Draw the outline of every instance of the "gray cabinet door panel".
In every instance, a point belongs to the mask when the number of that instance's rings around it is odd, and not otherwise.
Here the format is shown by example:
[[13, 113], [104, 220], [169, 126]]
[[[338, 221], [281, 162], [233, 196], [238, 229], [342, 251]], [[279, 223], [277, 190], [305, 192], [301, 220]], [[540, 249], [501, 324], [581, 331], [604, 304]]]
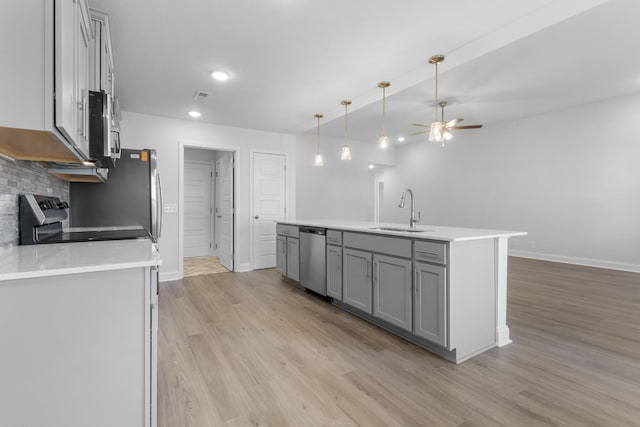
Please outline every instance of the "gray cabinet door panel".
[[373, 254], [366, 252], [345, 248], [343, 248], [343, 302], [370, 314], [372, 313], [372, 295], [371, 272], [372, 268], [371, 263]]
[[286, 244], [287, 248], [286, 252], [287, 258], [287, 277], [293, 280], [298, 281], [300, 280], [299, 267], [299, 239], [295, 238], [287, 237], [286, 240]]
[[416, 274], [414, 304], [414, 333], [433, 342], [446, 347], [447, 345], [447, 303], [446, 280], [446, 268], [444, 267], [420, 262], [415, 262]]
[[412, 331], [412, 261], [399, 258], [380, 255], [375, 254], [373, 258], [373, 315], [408, 331]]
[[276, 270], [282, 274], [282, 275], [286, 275], [286, 269], [287, 271], [286, 264], [287, 260], [286, 253], [286, 237], [282, 236], [276, 236]]
[[342, 300], [342, 248], [337, 246], [327, 245], [326, 250], [326, 258], [327, 262], [326, 266], [327, 290], [327, 295], [336, 299]]

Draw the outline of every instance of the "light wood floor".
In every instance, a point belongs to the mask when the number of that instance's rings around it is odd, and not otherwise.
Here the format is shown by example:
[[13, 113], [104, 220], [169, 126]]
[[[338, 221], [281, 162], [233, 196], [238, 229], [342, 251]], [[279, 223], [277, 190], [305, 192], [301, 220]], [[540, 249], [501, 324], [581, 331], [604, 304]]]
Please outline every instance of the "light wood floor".
[[161, 284], [160, 313], [158, 414], [160, 427], [199, 426], [461, 426], [640, 426], [640, 275], [510, 257], [508, 319], [514, 344], [487, 352], [457, 366], [281, 282], [275, 270], [198, 276]]

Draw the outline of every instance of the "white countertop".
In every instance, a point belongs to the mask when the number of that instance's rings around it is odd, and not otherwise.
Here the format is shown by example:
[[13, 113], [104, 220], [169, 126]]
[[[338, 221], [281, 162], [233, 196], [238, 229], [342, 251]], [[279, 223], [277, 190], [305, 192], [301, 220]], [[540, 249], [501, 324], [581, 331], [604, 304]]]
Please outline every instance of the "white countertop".
[[375, 223], [376, 222], [334, 220], [296, 220], [294, 221], [279, 221], [279, 223], [301, 226], [312, 226], [337, 230], [363, 232], [388, 235], [454, 242], [461, 241], [476, 240], [494, 238], [500, 238], [527, 235], [527, 232], [515, 231], [482, 229], [428, 225], [418, 225], [416, 228], [423, 231], [415, 232], [389, 231], [374, 229], [371, 228], [388, 227], [407, 229], [409, 224]]
[[148, 239], [134, 239], [130, 240], [116, 240], [106, 241], [41, 244], [0, 248], [0, 281], [49, 276], [113, 270], [161, 265], [162, 261], [156, 246]]

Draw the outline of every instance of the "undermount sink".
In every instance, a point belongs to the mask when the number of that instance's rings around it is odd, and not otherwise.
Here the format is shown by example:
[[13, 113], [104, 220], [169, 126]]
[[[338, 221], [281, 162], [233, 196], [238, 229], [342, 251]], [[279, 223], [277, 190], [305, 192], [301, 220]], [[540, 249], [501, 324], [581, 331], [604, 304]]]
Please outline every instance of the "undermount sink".
[[417, 229], [413, 228], [407, 228], [387, 227], [375, 227], [369, 229], [373, 230], [386, 231], [403, 232], [407, 232], [411, 233], [416, 232], [433, 232], [434, 230]]

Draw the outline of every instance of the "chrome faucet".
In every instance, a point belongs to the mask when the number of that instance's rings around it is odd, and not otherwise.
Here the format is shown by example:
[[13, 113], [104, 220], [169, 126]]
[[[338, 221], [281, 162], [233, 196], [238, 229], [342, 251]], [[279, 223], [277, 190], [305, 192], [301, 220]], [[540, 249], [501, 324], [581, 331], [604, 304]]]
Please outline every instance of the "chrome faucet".
[[[410, 202], [410, 214], [409, 227], [413, 229], [416, 228], [416, 224], [420, 220], [415, 218], [415, 202], [413, 193], [411, 189], [407, 189], [402, 193], [400, 203], [397, 207], [404, 208], [406, 199], [407, 192], [411, 197]], [[418, 218], [421, 216], [418, 212]]]

